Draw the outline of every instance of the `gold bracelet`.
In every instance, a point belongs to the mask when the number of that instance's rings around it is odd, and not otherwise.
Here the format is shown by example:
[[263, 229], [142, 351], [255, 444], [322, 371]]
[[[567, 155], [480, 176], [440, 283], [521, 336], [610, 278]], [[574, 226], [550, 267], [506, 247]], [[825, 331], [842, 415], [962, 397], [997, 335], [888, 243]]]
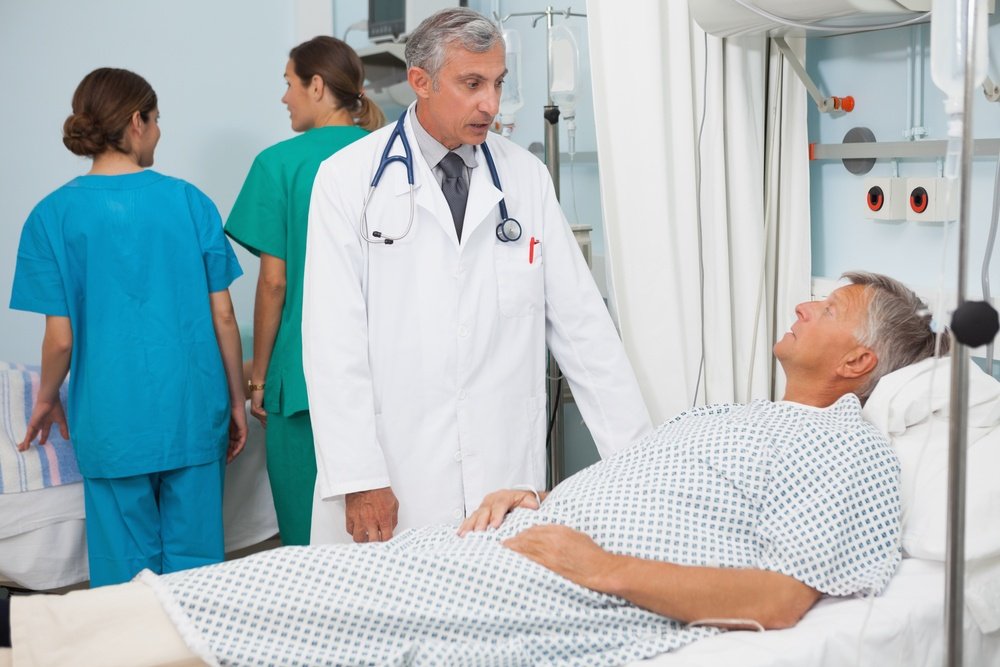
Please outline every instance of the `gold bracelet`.
[[265, 383], [254, 384], [252, 380], [248, 380], [247, 383], [248, 391], [252, 392], [265, 389]]

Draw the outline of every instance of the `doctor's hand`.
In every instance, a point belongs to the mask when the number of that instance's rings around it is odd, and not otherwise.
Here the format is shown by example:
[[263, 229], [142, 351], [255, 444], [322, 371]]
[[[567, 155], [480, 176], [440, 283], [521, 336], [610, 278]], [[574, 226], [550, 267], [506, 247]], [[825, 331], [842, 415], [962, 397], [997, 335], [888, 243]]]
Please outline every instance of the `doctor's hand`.
[[504, 546], [538, 563], [573, 582], [596, 591], [604, 592], [602, 581], [615, 570], [621, 558], [601, 548], [587, 535], [563, 525], [539, 525], [527, 529], [503, 542]]
[[356, 543], [388, 541], [391, 537], [398, 522], [398, 502], [390, 486], [382, 488], [346, 494], [345, 498], [346, 510], [346, 528]]
[[[490, 527], [497, 528], [501, 525], [505, 517], [514, 509], [520, 507], [531, 509], [539, 509], [539, 503], [533, 491], [527, 490], [500, 490], [487, 495], [482, 502], [479, 508], [463, 521], [458, 530], [458, 535], [462, 536], [474, 531], [483, 531]], [[539, 496], [543, 498], [546, 493], [542, 492]]]
[[65, 439], [69, 439], [69, 431], [64, 411], [60, 400], [57, 396], [53, 401], [37, 400], [28, 423], [24, 439], [17, 446], [18, 451], [26, 451], [35, 438], [39, 436], [39, 444], [43, 445], [47, 443], [52, 424], [58, 424], [61, 436]]

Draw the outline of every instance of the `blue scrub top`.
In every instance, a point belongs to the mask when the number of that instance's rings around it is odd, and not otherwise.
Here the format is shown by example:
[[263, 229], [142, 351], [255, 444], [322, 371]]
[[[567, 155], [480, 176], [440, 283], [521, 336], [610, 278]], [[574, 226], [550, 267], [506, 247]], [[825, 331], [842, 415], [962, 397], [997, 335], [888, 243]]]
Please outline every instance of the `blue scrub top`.
[[10, 308], [69, 317], [74, 334], [67, 415], [82, 474], [88, 477], [115, 478], [198, 465], [218, 459], [226, 451], [229, 416], [228, 389], [210, 309], [209, 293], [224, 290], [243, 272], [222, 229], [222, 221], [214, 204], [193, 185], [149, 170], [117, 176], [86, 175], [75, 179], [39, 202], [25, 223], [19, 245]]

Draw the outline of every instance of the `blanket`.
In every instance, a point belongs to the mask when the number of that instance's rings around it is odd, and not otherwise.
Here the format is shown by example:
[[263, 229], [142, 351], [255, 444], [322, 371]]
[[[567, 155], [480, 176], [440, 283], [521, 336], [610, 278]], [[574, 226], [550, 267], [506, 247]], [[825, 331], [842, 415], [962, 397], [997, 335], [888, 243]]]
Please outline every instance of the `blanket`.
[[618, 665], [670, 651], [720, 630], [681, 623], [635, 606], [622, 599], [584, 588], [502, 546], [503, 540], [533, 525], [562, 524], [583, 532], [610, 552], [686, 565], [760, 568], [785, 573], [823, 592], [838, 596], [882, 591], [899, 561], [897, 466], [887, 440], [861, 418], [860, 404], [851, 394], [827, 410], [758, 400], [747, 406], [713, 406], [695, 409], [664, 425], [638, 443], [560, 483], [536, 510], [516, 509], [498, 530], [458, 537], [452, 525], [410, 529], [386, 543], [279, 548], [237, 560], [160, 576], [141, 574], [154, 589], [191, 649], [208, 662], [225, 666], [418, 665], [590, 665]]
[[[71, 442], [61, 437], [58, 428], [53, 428], [45, 445], [34, 444], [25, 452], [18, 452], [17, 444], [23, 439], [40, 383], [40, 371], [38, 367], [0, 362], [0, 493], [16, 493], [36, 490], [80, 481], [81, 477]], [[66, 392], [65, 384], [60, 394], [65, 405]]]

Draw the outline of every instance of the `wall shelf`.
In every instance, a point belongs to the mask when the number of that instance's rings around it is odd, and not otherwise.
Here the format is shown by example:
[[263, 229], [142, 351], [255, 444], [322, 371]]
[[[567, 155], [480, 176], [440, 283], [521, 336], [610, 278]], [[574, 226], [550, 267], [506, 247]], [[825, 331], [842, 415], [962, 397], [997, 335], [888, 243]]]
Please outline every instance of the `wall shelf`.
[[[947, 140], [923, 140], [918, 141], [850, 143], [834, 144], [809, 144], [809, 160], [879, 159], [897, 159], [918, 158], [933, 159], [945, 157]], [[974, 157], [997, 157], [1000, 153], [1000, 139], [975, 139], [974, 144]]]

